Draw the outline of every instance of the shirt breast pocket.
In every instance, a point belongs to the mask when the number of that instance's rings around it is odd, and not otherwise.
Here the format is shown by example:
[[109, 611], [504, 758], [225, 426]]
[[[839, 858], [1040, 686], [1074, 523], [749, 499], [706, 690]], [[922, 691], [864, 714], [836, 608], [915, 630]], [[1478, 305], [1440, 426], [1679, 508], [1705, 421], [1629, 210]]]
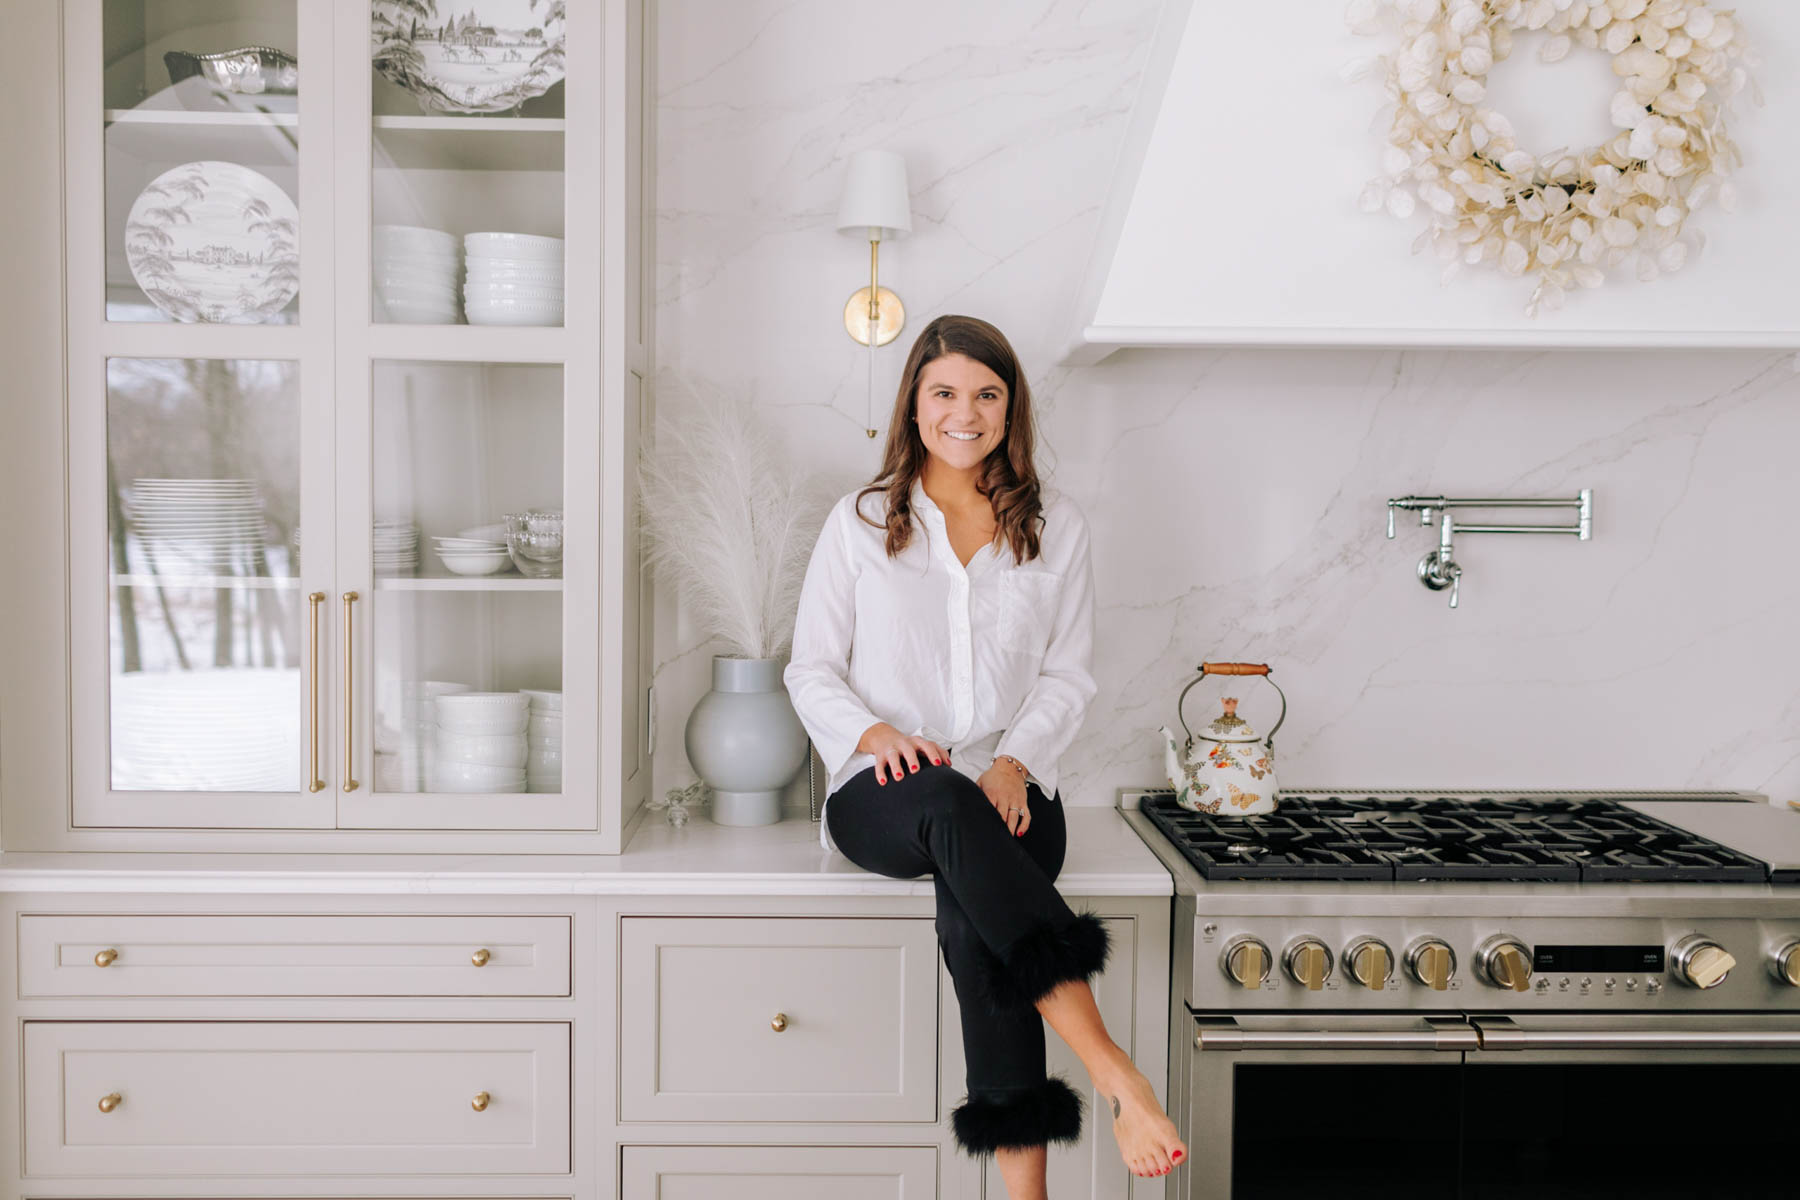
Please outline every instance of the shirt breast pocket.
[[1058, 575], [1046, 571], [1014, 570], [1002, 575], [1000, 582], [999, 642], [1002, 649], [1010, 653], [1041, 657], [1047, 648], [1058, 604], [1061, 580]]

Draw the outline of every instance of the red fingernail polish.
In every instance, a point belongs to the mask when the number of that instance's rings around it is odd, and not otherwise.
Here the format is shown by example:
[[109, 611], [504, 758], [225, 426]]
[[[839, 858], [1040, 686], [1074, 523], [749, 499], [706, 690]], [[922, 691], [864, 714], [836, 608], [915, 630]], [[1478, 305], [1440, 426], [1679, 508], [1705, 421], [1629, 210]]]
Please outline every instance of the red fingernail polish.
[[932, 759], [934, 765], [941, 765], [942, 760], [938, 759]]

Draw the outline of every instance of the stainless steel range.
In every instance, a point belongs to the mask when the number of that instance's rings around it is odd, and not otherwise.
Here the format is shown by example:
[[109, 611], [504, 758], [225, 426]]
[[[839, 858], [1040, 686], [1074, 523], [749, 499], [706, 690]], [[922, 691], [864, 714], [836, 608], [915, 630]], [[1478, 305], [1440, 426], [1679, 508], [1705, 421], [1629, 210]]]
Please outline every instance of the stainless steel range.
[[1800, 1193], [1787, 1149], [1800, 1123], [1800, 885], [1800, 819], [1746, 793], [1407, 793], [1317, 790], [1284, 792], [1278, 813], [1243, 819], [1186, 812], [1165, 791], [1122, 792], [1124, 815], [1175, 875], [1170, 1108], [1194, 1151], [1169, 1185], [1176, 1197], [1396, 1196], [1419, 1197], [1773, 1196]]

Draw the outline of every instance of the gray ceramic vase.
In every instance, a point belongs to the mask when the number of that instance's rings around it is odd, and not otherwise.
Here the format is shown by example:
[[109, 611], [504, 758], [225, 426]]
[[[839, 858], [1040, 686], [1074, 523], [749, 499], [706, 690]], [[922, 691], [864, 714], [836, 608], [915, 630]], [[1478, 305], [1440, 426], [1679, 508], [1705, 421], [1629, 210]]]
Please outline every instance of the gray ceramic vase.
[[693, 709], [685, 730], [685, 747], [692, 767], [713, 791], [712, 818], [718, 824], [734, 826], [762, 825], [780, 821], [783, 788], [796, 776], [807, 755], [807, 735], [784, 688], [782, 659], [713, 658], [713, 687]]

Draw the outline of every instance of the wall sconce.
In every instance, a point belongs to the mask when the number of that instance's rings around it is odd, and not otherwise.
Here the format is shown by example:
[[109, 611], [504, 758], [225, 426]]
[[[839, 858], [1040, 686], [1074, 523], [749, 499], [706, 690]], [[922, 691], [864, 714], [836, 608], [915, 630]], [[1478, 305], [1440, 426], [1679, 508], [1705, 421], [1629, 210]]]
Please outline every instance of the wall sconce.
[[837, 219], [837, 232], [870, 241], [870, 284], [853, 292], [844, 309], [844, 327], [854, 340], [869, 347], [869, 418], [864, 430], [871, 439], [877, 435], [872, 425], [874, 349], [895, 340], [904, 325], [904, 306], [891, 290], [878, 286], [878, 256], [880, 241], [911, 233], [910, 207], [904, 159], [895, 151], [863, 150], [852, 154]]

